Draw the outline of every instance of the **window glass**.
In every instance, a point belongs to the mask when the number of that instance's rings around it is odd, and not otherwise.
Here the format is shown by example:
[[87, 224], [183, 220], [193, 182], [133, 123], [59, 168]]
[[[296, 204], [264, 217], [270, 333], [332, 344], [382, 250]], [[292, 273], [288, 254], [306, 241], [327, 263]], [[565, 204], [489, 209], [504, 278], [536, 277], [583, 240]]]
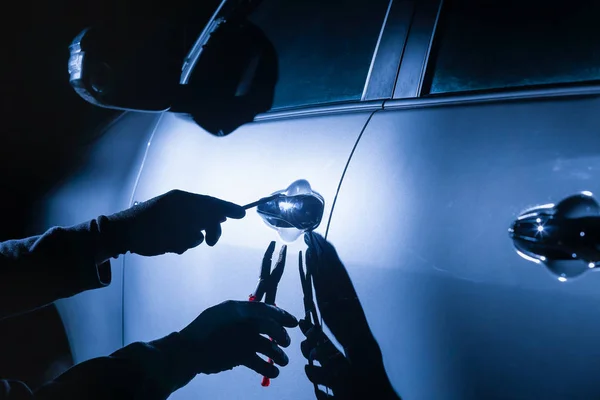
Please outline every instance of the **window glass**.
[[438, 93], [457, 92], [591, 81], [600, 79], [600, 24], [598, 20], [600, 13], [600, 1], [588, 1], [576, 0], [555, 2], [543, 0], [447, 0], [444, 5], [435, 38], [424, 92], [434, 94]]
[[273, 109], [347, 101], [360, 100], [376, 45], [389, 3], [389, 0], [264, 0], [248, 19], [260, 27], [275, 47], [279, 62], [279, 79], [276, 86]]

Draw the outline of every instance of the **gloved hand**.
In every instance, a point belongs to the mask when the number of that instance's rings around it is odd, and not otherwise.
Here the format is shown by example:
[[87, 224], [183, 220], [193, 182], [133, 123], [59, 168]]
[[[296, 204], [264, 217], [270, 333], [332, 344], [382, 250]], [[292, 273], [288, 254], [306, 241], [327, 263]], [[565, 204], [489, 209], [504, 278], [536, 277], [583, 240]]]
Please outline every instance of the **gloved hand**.
[[102, 216], [97, 219], [100, 236], [97, 260], [99, 262], [130, 252], [145, 256], [153, 256], [169, 253], [183, 254], [186, 250], [197, 246], [205, 240], [209, 246], [215, 246], [221, 235], [221, 225], [228, 217], [238, 219], [245, 217], [245, 211], [241, 206], [212, 197], [200, 195], [179, 190], [172, 190], [167, 193], [110, 216]]
[[[387, 377], [380, 348], [371, 332], [364, 312], [350, 278], [334, 247], [318, 234], [311, 232], [304, 235], [308, 247], [306, 254], [307, 273], [312, 277], [318, 307], [324, 321], [343, 348], [345, 355], [338, 351], [319, 327], [313, 326], [309, 321], [301, 320], [301, 329], [307, 338], [301, 345], [303, 354], [309, 361], [311, 356], [320, 363], [322, 367], [306, 366], [307, 376], [311, 382], [326, 386], [333, 390], [336, 399], [365, 399], [369, 398], [388, 399], [399, 399]], [[316, 390], [318, 399], [326, 398], [324, 392]]]
[[[280, 347], [289, 347], [291, 340], [284, 327], [292, 328], [298, 325], [297, 319], [282, 309], [260, 302], [234, 301], [227, 301], [210, 308], [201, 313], [192, 323], [182, 330], [180, 334], [186, 344], [188, 356], [188, 361], [193, 367], [196, 373], [214, 374], [243, 365], [266, 377], [275, 378], [279, 375], [279, 369], [261, 358], [258, 353], [270, 358], [277, 364], [281, 366], [288, 365], [289, 359]], [[272, 341], [260, 334], [271, 336]]]
[[[299, 323], [300, 328], [306, 338], [301, 344], [301, 349], [303, 356], [310, 362], [305, 367], [305, 373], [310, 382], [313, 383], [316, 397], [319, 400], [327, 399], [344, 400], [348, 400], [361, 397], [352, 397], [358, 394], [355, 389], [353, 384], [356, 378], [353, 374], [350, 362], [346, 358], [335, 346], [324, 333], [320, 326], [316, 326], [306, 319], [301, 319]], [[317, 385], [322, 385], [333, 391], [333, 395], [326, 392], [319, 389]], [[320, 366], [315, 366], [313, 363], [315, 360], [319, 362]]]

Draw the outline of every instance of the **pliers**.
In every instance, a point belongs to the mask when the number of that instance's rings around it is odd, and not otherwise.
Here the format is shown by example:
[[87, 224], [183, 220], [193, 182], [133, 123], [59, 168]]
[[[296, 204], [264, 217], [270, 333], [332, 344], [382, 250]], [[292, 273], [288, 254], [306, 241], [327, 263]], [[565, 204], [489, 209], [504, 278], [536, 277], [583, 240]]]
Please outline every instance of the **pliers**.
[[[316, 306], [314, 300], [312, 282], [312, 271], [310, 271], [307, 264], [306, 273], [304, 271], [303, 264], [302, 253], [300, 250], [299, 255], [299, 271], [303, 295], [303, 300], [305, 312], [305, 318], [299, 322], [303, 325], [306, 325], [309, 330], [306, 332], [308, 340], [311, 331], [318, 336], [318, 333], [322, 332], [322, 328], [320, 324]], [[314, 356], [311, 354], [308, 360], [310, 366], [314, 366]], [[319, 388], [314, 384], [315, 392]]]
[[[272, 258], [275, 248], [276, 242], [272, 240], [265, 253], [263, 259], [258, 283], [254, 292], [249, 297], [249, 301], [262, 301], [263, 297], [265, 298], [265, 303], [271, 305], [275, 305], [276, 296], [278, 283], [280, 282], [285, 267], [287, 251], [287, 246], [283, 245], [280, 251], [279, 257], [273, 270], [271, 271]], [[267, 377], [263, 377], [261, 385], [265, 387], [270, 385], [270, 379]], [[268, 362], [273, 365], [273, 360], [269, 359]]]
[[312, 283], [312, 274], [307, 267], [306, 273], [304, 272], [302, 256], [302, 252], [300, 250], [299, 255], [299, 270], [301, 283], [303, 294], [303, 300], [305, 311], [305, 317], [304, 319], [318, 329], [321, 329], [317, 312], [317, 309], [314, 301]]

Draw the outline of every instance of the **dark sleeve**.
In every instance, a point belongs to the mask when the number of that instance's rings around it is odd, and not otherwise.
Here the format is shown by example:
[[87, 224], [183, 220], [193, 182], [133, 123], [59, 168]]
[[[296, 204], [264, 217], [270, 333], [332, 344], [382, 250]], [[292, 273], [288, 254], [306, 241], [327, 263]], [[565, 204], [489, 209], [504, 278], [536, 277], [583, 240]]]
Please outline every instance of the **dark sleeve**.
[[35, 392], [35, 400], [52, 400], [56, 399], [65, 400], [97, 399], [134, 400], [165, 400], [176, 390], [186, 385], [196, 375], [191, 366], [184, 361], [186, 352], [182, 348], [181, 338], [177, 332], [166, 337], [149, 343], [138, 342], [130, 344], [107, 357], [102, 357], [86, 361], [73, 367], [53, 381], [48, 383]]
[[96, 256], [99, 245], [99, 232], [96, 220], [71, 227], [55, 227], [41, 235], [18, 240], [11, 240], [0, 243], [0, 319], [44, 306], [58, 299], [69, 297], [86, 290], [94, 289], [106, 286], [111, 283], [111, 267], [109, 261], [96, 266]]
[[0, 380], [0, 400], [30, 400], [34, 398], [33, 394], [29, 388], [23, 383], [18, 381], [6, 380]]

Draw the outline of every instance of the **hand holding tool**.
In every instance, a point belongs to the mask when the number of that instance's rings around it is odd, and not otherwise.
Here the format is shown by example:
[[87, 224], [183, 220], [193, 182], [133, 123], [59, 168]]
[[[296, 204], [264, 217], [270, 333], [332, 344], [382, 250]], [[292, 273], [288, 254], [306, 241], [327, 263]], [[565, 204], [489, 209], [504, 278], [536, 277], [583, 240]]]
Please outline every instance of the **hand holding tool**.
[[[258, 284], [254, 292], [249, 297], [249, 301], [262, 301], [263, 297], [265, 298], [265, 303], [271, 305], [275, 305], [276, 294], [278, 284], [283, 274], [285, 268], [287, 249], [286, 245], [282, 246], [279, 257], [273, 270], [271, 271], [272, 258], [275, 248], [276, 242], [272, 241], [268, 247], [263, 258]], [[264, 388], [270, 385], [270, 379], [264, 376], [261, 383]], [[273, 364], [273, 360], [269, 359], [269, 363]]]

